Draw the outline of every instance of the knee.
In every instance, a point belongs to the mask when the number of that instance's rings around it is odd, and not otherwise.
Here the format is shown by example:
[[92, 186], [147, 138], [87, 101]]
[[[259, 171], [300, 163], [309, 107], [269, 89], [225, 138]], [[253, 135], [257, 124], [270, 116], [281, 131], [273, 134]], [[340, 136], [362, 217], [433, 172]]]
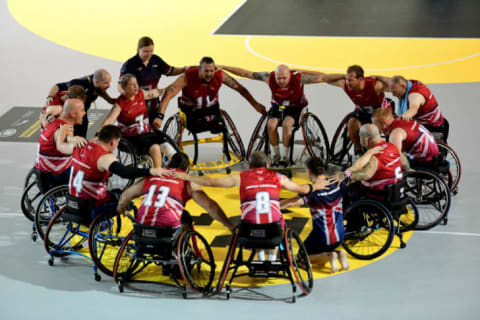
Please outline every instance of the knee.
[[149, 153], [152, 157], [155, 154], [160, 154], [161, 150], [160, 151], [160, 146], [158, 144], [154, 144], [150, 146], [149, 151]]
[[355, 132], [360, 130], [361, 124], [359, 120], [355, 118], [351, 118], [348, 122], [347, 126], [350, 133], [351, 132]]
[[269, 119], [267, 124], [267, 128], [269, 132], [271, 132], [276, 131], [277, 125], [277, 121], [279, 121], [273, 118], [271, 119]]

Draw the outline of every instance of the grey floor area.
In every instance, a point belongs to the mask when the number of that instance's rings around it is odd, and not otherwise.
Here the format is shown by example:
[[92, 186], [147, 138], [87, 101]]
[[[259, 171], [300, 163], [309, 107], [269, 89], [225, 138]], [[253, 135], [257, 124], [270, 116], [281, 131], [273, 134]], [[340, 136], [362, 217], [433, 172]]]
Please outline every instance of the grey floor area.
[[[163, 293], [159, 288], [120, 294], [112, 279], [105, 277], [102, 282], [96, 283], [87, 264], [80, 259], [69, 259], [52, 268], [47, 265], [47, 257], [40, 243], [33, 244], [30, 239], [31, 226], [21, 214], [19, 206], [23, 180], [34, 159], [34, 144], [0, 142], [0, 280], [0, 319], [127, 319], [144, 317], [212, 319], [216, 318], [241, 319], [295, 318], [316, 319], [327, 317], [334, 319], [399, 319], [407, 317], [414, 319], [478, 319], [480, 244], [480, 220], [478, 216], [478, 183], [480, 179], [478, 142], [480, 137], [478, 126], [479, 113], [478, 108], [480, 83], [430, 85], [451, 125], [451, 143], [462, 159], [464, 172], [459, 194], [454, 198], [448, 226], [436, 227], [432, 232], [415, 232], [408, 243], [408, 247], [365, 267], [343, 274], [316, 280], [313, 293], [292, 304], [280, 300], [289, 295], [289, 286], [277, 286], [260, 291], [263, 295], [245, 292], [238, 298], [226, 302], [218, 298], [183, 300], [177, 293]], [[51, 43], [29, 32], [16, 23], [6, 9], [6, 0], [0, 2], [0, 115], [13, 106], [40, 106], [53, 83], [84, 75], [100, 67], [109, 69], [116, 80], [121, 63], [85, 55]], [[343, 115], [353, 108], [340, 89], [323, 85], [314, 85], [306, 88], [311, 110], [320, 116], [330, 136]], [[237, 94], [227, 88], [221, 90], [221, 100], [239, 128], [244, 141], [248, 141], [254, 126], [253, 111]], [[267, 87], [260, 83], [242, 81], [255, 96], [267, 104], [269, 100]], [[162, 85], [168, 84], [172, 79], [161, 80]], [[103, 101], [98, 107], [108, 107]], [[174, 113], [173, 105], [167, 113]]]

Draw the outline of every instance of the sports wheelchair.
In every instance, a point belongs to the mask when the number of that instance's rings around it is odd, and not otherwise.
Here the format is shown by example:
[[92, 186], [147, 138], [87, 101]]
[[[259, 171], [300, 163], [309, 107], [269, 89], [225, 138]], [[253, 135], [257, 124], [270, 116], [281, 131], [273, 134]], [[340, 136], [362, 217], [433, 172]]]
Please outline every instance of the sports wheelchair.
[[457, 154], [452, 147], [445, 143], [437, 140], [437, 144], [443, 160], [448, 166], [448, 171], [440, 174], [442, 178], [446, 181], [452, 194], [455, 195], [458, 193], [458, 187], [461, 177], [462, 172], [462, 168], [460, 160]]
[[355, 112], [350, 112], [344, 117], [338, 126], [334, 134], [330, 147], [330, 162], [343, 168], [346, 168], [352, 165], [353, 161], [353, 143], [350, 139], [348, 133], [348, 123], [351, 118], [355, 116]]
[[117, 254], [115, 259], [113, 276], [120, 292], [124, 291], [125, 285], [129, 282], [152, 282], [141, 279], [141, 272], [151, 265], [161, 266], [163, 275], [172, 279], [177, 286], [181, 288], [183, 298], [187, 298], [187, 287], [196, 292], [205, 295], [210, 293], [216, 267], [213, 255], [207, 240], [192, 228], [184, 226], [177, 230], [170, 227], [158, 227], [138, 224], [132, 216], [128, 216], [133, 223], [133, 229], [124, 240]]
[[[302, 241], [296, 233], [287, 227], [282, 230], [281, 222], [265, 224], [253, 224], [242, 222], [238, 228], [234, 231], [217, 286], [217, 293], [221, 293], [223, 287], [229, 273], [231, 272], [230, 278], [228, 282], [225, 286], [226, 290], [226, 298], [229, 299], [232, 292], [231, 287], [232, 280], [237, 277], [245, 276], [254, 277], [265, 277], [285, 278], [290, 281], [292, 288], [292, 302], [296, 302], [296, 283], [304, 295], [309, 294], [313, 287], [313, 276], [311, 267], [309, 257]], [[265, 261], [255, 260], [256, 253], [260, 250], [267, 249], [274, 249], [278, 247], [278, 258], [274, 261]], [[246, 252], [248, 249], [250, 253]]]
[[[63, 197], [63, 203], [58, 202], [51, 208], [56, 208], [52, 219], [50, 219], [44, 232], [44, 246], [50, 257], [48, 261], [49, 265], [54, 266], [54, 257], [62, 257], [73, 254], [81, 257], [92, 263], [95, 279], [96, 281], [100, 281], [101, 277], [98, 273], [97, 269], [110, 276], [113, 276], [113, 270], [115, 255], [126, 235], [122, 232], [122, 218], [115, 212], [116, 201], [109, 202], [95, 209], [92, 201], [69, 196], [67, 186], [51, 189], [49, 197], [57, 199]], [[88, 254], [82, 249], [88, 244]]]
[[414, 229], [419, 219], [419, 214], [415, 203], [409, 198], [405, 192], [405, 181], [387, 186], [384, 190], [385, 200], [375, 200], [371, 198], [363, 197], [359, 200], [354, 202], [344, 210], [345, 235], [343, 246], [348, 253], [354, 257], [360, 259], [365, 260], [377, 258], [387, 251], [391, 245], [395, 234], [399, 237], [401, 248], [405, 248], [406, 244], [403, 240], [403, 232]]
[[[329, 160], [329, 144], [327, 135], [322, 123], [317, 116], [309, 112], [306, 107], [300, 117], [300, 126], [295, 125], [292, 130], [292, 135], [289, 143], [290, 147], [289, 162], [291, 164], [299, 164], [303, 167], [302, 161], [306, 155], [318, 157], [323, 160], [323, 163], [328, 164]], [[255, 128], [247, 149], [247, 159], [249, 159], [251, 154], [256, 151], [261, 150], [270, 158], [272, 154], [267, 130], [268, 122], [268, 115], [262, 115]], [[302, 145], [303, 149], [296, 159], [295, 157], [294, 152], [294, 145]], [[303, 140], [295, 140], [295, 132], [301, 128]], [[282, 127], [284, 105], [279, 108], [282, 114], [282, 116], [279, 121], [279, 127]]]
[[[245, 157], [245, 151], [243, 142], [231, 118], [225, 110], [219, 108], [219, 115], [220, 119], [213, 120], [216, 124], [208, 128], [205, 123], [203, 127], [190, 125], [187, 121], [187, 115], [179, 108], [176, 114], [168, 118], [164, 126], [163, 131], [169, 137], [179, 146], [180, 150], [185, 153], [185, 147], [193, 145], [194, 147], [193, 159], [190, 160], [192, 165], [191, 169], [199, 172], [200, 175], [204, 171], [225, 169], [227, 173], [231, 172], [230, 167], [242, 161]], [[199, 154], [199, 144], [204, 144], [207, 143], [222, 143], [222, 156], [220, 160], [216, 161], [198, 162]], [[197, 134], [208, 131], [213, 134], [211, 137], [199, 138]], [[193, 136], [193, 140], [184, 140], [184, 128]]]

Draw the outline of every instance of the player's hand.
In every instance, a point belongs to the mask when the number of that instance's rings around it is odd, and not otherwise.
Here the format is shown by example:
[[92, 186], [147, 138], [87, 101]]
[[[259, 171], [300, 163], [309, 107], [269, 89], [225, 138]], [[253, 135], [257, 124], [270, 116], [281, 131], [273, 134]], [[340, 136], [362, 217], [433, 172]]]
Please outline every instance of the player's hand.
[[162, 168], [150, 168], [150, 174], [153, 176], [165, 177], [169, 177], [172, 176], [172, 172], [168, 169]]
[[335, 172], [332, 176], [329, 177], [328, 181], [331, 183], [337, 183], [337, 185], [339, 185], [344, 181], [346, 177], [344, 172], [340, 171], [337, 171], [339, 172]]
[[262, 104], [257, 102], [253, 105], [254, 107], [257, 111], [258, 112], [265, 115], [266, 113], [267, 115], [266, 107]]
[[75, 136], [71, 138], [73, 142], [75, 145], [75, 147], [80, 148], [86, 145], [89, 142], [84, 138], [79, 136]]
[[387, 146], [377, 146], [375, 147], [370, 149], [365, 152], [365, 154], [373, 155], [378, 154], [384, 153], [383, 152], [386, 147]]
[[152, 124], [154, 128], [154, 129], [159, 130], [161, 129], [162, 123], [162, 119], [156, 118], [153, 122]]
[[413, 114], [412, 116], [409, 111], [406, 111], [404, 114], [400, 115], [400, 118], [404, 120], [411, 120], [413, 118]]
[[324, 176], [322, 177], [317, 179], [315, 183], [313, 185], [313, 191], [323, 190], [328, 189], [327, 187], [330, 183], [328, 179]]
[[188, 174], [187, 174], [183, 172], [175, 171], [173, 172], [172, 173], [172, 177], [183, 180], [186, 180], [188, 178]]

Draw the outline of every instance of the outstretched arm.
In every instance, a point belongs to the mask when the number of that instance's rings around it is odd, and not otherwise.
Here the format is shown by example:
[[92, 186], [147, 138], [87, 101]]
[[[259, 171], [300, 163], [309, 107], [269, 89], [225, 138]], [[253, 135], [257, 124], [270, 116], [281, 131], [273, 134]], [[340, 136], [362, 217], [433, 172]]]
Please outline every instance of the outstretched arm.
[[117, 119], [121, 112], [121, 107], [117, 104], [115, 104], [112, 108], [110, 112], [105, 119], [101, 125], [99, 130], [105, 126], [105, 125], [109, 125], [114, 123]]
[[121, 195], [116, 209], [118, 213], [123, 214], [126, 208], [133, 199], [143, 194], [143, 180], [142, 180], [124, 190]]
[[265, 81], [263, 82], [268, 82], [269, 77], [269, 73], [267, 72], [254, 72], [244, 69], [235, 67], [227, 66], [221, 66], [222, 69], [227, 71], [235, 75], [246, 78], [254, 80]]
[[413, 118], [418, 112], [419, 108], [424, 104], [425, 104], [426, 100], [424, 96], [416, 92], [408, 94], [408, 110], [400, 116], [402, 119], [409, 120]]
[[256, 101], [247, 89], [223, 71], [222, 70], [223, 75], [222, 78], [222, 82], [231, 88], [235, 90], [241, 94], [257, 111], [258, 112], [262, 114], [266, 114], [266, 110], [265, 106]]
[[345, 82], [345, 74], [326, 74], [322, 72], [309, 70], [295, 69], [302, 74], [302, 83], [320, 83], [325, 82], [329, 84], [334, 86], [343, 87]]
[[164, 93], [166, 89], [164, 88], [153, 88], [155, 89], [147, 90], [142, 90], [144, 94], [144, 98], [145, 100], [149, 100], [154, 99], [159, 97]]
[[[180, 75], [172, 84], [167, 87], [163, 96], [160, 102], [160, 105], [158, 110], [158, 114], [164, 115], [171, 99], [177, 95], [187, 84], [187, 82], [184, 74]], [[160, 129], [162, 124], [162, 119], [158, 118], [154, 118], [153, 125], [156, 130]]]
[[375, 154], [382, 153], [385, 147], [379, 146], [377, 146], [366, 151], [361, 157], [357, 159], [353, 165], [349, 168], [346, 170], [354, 171], [358, 170], [364, 167], [370, 160]]
[[[352, 172], [350, 172], [352, 181], [362, 181], [370, 179], [375, 173], [376, 172], [378, 163], [376, 158], [372, 157], [368, 163], [367, 164], [367, 165], [362, 168]], [[340, 183], [345, 180], [347, 171], [343, 172], [340, 171], [335, 173], [334, 174], [331, 180], [332, 182], [336, 182]]]
[[189, 181], [202, 186], [212, 187], [216, 187], [229, 188], [240, 185], [240, 178], [238, 174], [232, 174], [228, 176], [219, 178], [215, 178], [207, 176], [197, 176], [191, 175], [181, 172], [174, 172], [172, 177], [188, 181]]
[[281, 209], [285, 209], [291, 207], [296, 207], [304, 205], [304, 202], [302, 198], [298, 196], [289, 199], [285, 199], [280, 201], [280, 205]]

